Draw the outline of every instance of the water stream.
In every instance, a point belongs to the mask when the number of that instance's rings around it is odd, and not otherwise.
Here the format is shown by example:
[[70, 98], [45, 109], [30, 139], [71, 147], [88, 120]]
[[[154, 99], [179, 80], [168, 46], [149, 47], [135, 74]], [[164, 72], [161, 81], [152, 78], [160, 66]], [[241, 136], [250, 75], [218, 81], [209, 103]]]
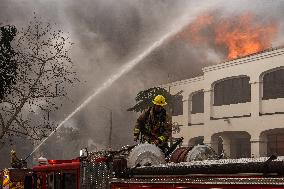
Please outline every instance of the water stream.
[[[27, 158], [31, 156], [34, 152], [38, 150], [40, 146], [46, 142], [50, 136], [51, 136], [60, 128], [72, 117], [83, 108], [88, 104], [97, 96], [108, 88], [117, 80], [122, 76], [127, 73], [131, 70], [137, 65], [146, 57], [152, 52], [163, 44], [169, 39], [174, 36], [186, 26], [190, 23], [193, 18], [193, 11], [191, 11], [191, 12], [187, 14], [182, 16], [179, 20], [169, 27], [168, 32], [161, 37], [146, 48], [142, 50], [140, 54], [133, 59], [126, 63], [117, 71], [106, 80], [100, 87], [96, 88], [92, 94], [80, 105], [72, 112], [59, 124], [55, 130], [50, 133], [48, 137], [43, 140], [35, 147], [31, 153]], [[201, 11], [196, 6], [194, 11]], [[204, 8], [206, 7], [201, 7]]]

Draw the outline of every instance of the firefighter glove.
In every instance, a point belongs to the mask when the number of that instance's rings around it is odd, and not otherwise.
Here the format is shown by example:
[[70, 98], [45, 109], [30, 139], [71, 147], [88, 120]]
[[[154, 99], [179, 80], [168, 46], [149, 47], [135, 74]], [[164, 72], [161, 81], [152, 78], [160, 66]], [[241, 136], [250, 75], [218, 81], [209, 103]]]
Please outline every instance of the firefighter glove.
[[134, 130], [134, 136], [138, 136], [140, 132], [140, 129], [136, 128]]
[[158, 138], [161, 142], [165, 142], [166, 141], [166, 137], [162, 136], [159, 136]]

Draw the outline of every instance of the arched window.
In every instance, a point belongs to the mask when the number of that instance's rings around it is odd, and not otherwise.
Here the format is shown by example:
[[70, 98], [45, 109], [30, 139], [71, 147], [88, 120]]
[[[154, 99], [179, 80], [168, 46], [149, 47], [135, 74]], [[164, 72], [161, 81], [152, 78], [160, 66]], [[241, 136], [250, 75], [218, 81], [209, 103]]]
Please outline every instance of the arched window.
[[284, 69], [281, 69], [271, 72], [265, 74], [263, 78], [263, 98], [264, 100], [271, 99], [284, 98]]
[[182, 115], [183, 113], [183, 103], [182, 99], [183, 99], [182, 95], [178, 95], [175, 99], [173, 105], [173, 110], [172, 115], [175, 116]]
[[225, 105], [243, 103], [252, 101], [251, 100], [251, 87], [249, 83], [249, 77], [245, 76], [242, 77], [232, 78], [224, 80], [219, 82], [214, 85], [214, 106], [218, 106]]
[[192, 96], [192, 108], [191, 113], [193, 114], [200, 113], [204, 113], [204, 92], [202, 91], [201, 91], [194, 93]]

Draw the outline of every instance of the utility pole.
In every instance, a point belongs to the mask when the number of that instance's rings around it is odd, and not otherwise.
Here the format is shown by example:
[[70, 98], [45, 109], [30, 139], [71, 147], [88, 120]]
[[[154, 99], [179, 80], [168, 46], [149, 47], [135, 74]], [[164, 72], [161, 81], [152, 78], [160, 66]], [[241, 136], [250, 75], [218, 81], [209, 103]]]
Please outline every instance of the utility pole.
[[169, 83], [168, 91], [170, 94], [170, 74], [168, 72], [168, 85]]
[[108, 148], [111, 149], [112, 143], [112, 110], [110, 110], [110, 124], [109, 135], [108, 144]]
[[112, 113], [113, 115], [112, 109], [109, 108], [105, 106], [98, 106], [105, 109], [109, 111], [109, 126], [108, 139], [106, 147], [107, 148], [110, 150], [112, 146], [112, 131], [113, 123], [112, 118], [113, 120], [112, 116], [113, 117]]
[[[168, 72], [168, 90], [170, 96], [170, 75]], [[171, 107], [167, 108], [169, 109], [169, 114], [170, 120], [172, 123], [172, 111]], [[173, 144], [173, 139], [172, 134], [171, 132], [170, 141], [170, 148]]]

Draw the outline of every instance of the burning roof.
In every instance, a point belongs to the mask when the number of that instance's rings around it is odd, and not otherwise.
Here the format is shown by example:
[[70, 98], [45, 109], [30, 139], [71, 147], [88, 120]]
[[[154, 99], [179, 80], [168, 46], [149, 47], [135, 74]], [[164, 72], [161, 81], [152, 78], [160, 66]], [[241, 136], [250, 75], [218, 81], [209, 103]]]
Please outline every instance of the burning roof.
[[227, 17], [222, 17], [214, 13], [210, 12], [199, 16], [181, 32], [179, 33], [177, 37], [197, 46], [212, 46], [218, 50], [226, 53], [227, 60], [230, 60], [242, 57], [259, 52], [272, 47], [272, 42], [275, 38], [278, 30], [278, 24], [272, 21], [264, 21], [255, 16], [251, 13], [244, 13], [240, 15], [235, 15]]

